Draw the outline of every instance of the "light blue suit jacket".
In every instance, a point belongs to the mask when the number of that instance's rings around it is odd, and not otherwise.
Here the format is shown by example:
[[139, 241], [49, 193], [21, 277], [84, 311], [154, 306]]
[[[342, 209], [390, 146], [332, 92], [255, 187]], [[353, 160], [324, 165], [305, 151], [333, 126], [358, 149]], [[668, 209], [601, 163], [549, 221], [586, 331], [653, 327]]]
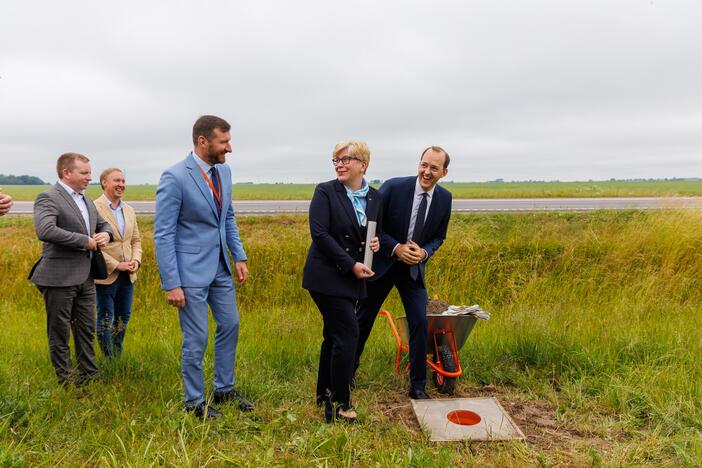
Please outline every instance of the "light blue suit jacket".
[[220, 257], [224, 258], [230, 275], [232, 271], [225, 244], [229, 249], [235, 262], [246, 260], [246, 256], [239, 234], [232, 206], [232, 193], [231, 170], [227, 164], [216, 164], [222, 187], [222, 206], [219, 219], [216, 212], [219, 208], [213, 198], [211, 189], [205, 181], [192, 152], [186, 159], [167, 169], [162, 175], [157, 188], [154, 227], [155, 249], [163, 290], [170, 290], [179, 287], [205, 287], [212, 283], [217, 272]]

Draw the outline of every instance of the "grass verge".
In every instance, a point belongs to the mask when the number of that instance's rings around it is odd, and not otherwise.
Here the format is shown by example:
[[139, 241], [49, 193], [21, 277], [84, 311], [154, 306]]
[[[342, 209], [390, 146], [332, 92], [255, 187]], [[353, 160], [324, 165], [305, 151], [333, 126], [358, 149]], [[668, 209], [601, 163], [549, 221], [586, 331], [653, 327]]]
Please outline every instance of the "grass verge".
[[[0, 316], [5, 317], [0, 335], [0, 463], [4, 465], [103, 465], [364, 466], [437, 466], [555, 464], [640, 464], [693, 465], [702, 459], [702, 331], [697, 325], [702, 295], [702, 212], [678, 211], [453, 216], [448, 239], [429, 265], [429, 291], [456, 304], [479, 303], [494, 314], [490, 323], [479, 322], [460, 355], [465, 372], [458, 385], [458, 395], [497, 397], [528, 436], [526, 442], [431, 444], [411, 414], [403, 377], [393, 375], [394, 343], [386, 324], [378, 321], [367, 346], [354, 396], [362, 423], [354, 427], [326, 425], [313, 397], [322, 321], [307, 293], [300, 288], [301, 270], [309, 240], [305, 216], [250, 217], [238, 220], [250, 259], [251, 281], [237, 292], [242, 322], [236, 373], [238, 388], [257, 402], [257, 411], [250, 415], [225, 406], [223, 419], [208, 424], [182, 413], [179, 367], [180, 334], [176, 315], [159, 289], [153, 250], [151, 218], [140, 218], [146, 253], [122, 360], [110, 363], [101, 359], [101, 380], [83, 389], [58, 389], [48, 357], [43, 306], [39, 295], [25, 277], [40, 251], [29, 218], [0, 218]], [[397, 316], [402, 312], [398, 296], [393, 292], [385, 306]], [[212, 383], [212, 339], [205, 364], [208, 385]]]
[[[453, 182], [441, 184], [451, 192], [454, 198], [555, 198], [630, 197], [702, 196], [702, 182], [678, 180], [674, 181], [605, 181], [571, 182]], [[315, 184], [240, 184], [233, 184], [233, 199], [238, 200], [311, 200]], [[36, 195], [47, 188], [47, 186], [5, 186], [3, 190], [18, 201], [30, 201], [35, 199]], [[137, 201], [155, 199], [156, 185], [129, 185], [126, 192], [126, 199]], [[87, 195], [94, 199], [101, 195], [101, 189], [96, 185], [90, 185], [87, 190]]]

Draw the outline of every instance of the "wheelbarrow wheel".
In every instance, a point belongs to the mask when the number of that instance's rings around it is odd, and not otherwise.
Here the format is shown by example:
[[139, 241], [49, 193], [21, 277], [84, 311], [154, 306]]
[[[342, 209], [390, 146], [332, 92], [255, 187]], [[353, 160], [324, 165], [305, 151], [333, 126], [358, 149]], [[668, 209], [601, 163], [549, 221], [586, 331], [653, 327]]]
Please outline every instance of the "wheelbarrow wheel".
[[[434, 356], [434, 363], [438, 364], [439, 360], [444, 371], [451, 372], [456, 372], [457, 368], [453, 355], [449, 346], [445, 345], [440, 345], [438, 348], [438, 356]], [[435, 371], [433, 373], [433, 379], [436, 387], [439, 393], [451, 395], [454, 393], [457, 377], [446, 377]]]

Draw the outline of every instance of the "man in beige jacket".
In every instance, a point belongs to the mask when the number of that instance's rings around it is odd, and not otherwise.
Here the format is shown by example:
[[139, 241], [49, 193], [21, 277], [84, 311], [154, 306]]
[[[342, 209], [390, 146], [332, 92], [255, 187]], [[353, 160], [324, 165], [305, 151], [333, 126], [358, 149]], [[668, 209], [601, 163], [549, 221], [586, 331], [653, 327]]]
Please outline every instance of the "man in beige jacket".
[[130, 317], [137, 271], [140, 267], [142, 253], [140, 236], [133, 208], [122, 201], [122, 196], [126, 187], [124, 172], [117, 168], [108, 168], [101, 173], [100, 181], [104, 194], [94, 201], [98, 211], [110, 225], [114, 234], [114, 240], [102, 249], [109, 276], [104, 280], [96, 280], [97, 310], [97, 324], [96, 333], [101, 350], [106, 357], [115, 357], [121, 354], [127, 325]]

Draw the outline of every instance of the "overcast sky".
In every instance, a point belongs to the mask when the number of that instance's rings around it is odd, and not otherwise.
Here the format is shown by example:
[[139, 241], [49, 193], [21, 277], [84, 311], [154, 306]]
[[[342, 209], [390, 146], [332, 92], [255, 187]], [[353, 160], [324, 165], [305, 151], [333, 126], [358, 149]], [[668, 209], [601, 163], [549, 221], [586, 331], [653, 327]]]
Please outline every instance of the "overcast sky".
[[466, 181], [550, 179], [571, 180], [702, 176], [702, 0], [407, 1], [126, 1], [116, 2], [70, 1], [19, 2], [10, 0], [0, 5], [0, 174], [30, 174], [55, 182], [54, 163], [61, 152], [78, 151], [91, 158], [95, 178], [105, 166], [123, 166], [129, 183], [156, 183], [163, 169], [185, 157], [192, 147], [191, 126], [200, 114], [216, 114], [231, 122], [233, 153], [228, 157], [236, 181], [273, 182], [316, 182], [334, 178], [330, 161], [333, 144], [346, 138], [367, 140], [372, 152], [368, 177], [381, 179], [415, 173], [420, 151], [431, 144], [442, 146], [453, 156], [447, 180]]

